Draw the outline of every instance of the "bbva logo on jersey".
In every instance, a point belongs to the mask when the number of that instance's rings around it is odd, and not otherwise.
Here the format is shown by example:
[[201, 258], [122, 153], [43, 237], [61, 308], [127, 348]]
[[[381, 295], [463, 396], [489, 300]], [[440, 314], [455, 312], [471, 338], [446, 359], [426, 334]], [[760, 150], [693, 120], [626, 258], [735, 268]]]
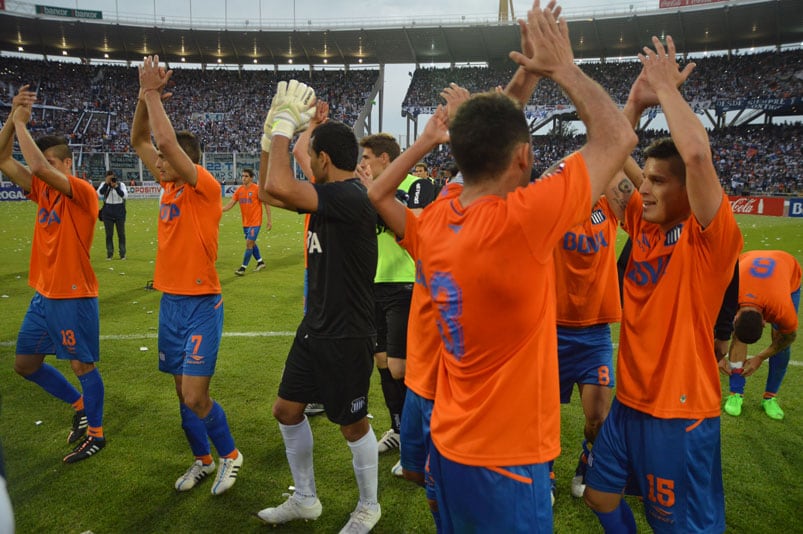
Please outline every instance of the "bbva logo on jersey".
[[308, 254], [311, 253], [321, 253], [323, 252], [321, 244], [316, 232], [308, 231], [307, 233], [306, 246]]
[[174, 204], [160, 204], [160, 212], [159, 216], [162, 221], [168, 222], [180, 216], [180, 211], [178, 207]]
[[62, 223], [61, 222], [60, 218], [55, 210], [51, 211], [44, 208], [39, 208], [38, 215], [37, 219], [39, 224], [48, 225], [52, 223], [58, 224]]

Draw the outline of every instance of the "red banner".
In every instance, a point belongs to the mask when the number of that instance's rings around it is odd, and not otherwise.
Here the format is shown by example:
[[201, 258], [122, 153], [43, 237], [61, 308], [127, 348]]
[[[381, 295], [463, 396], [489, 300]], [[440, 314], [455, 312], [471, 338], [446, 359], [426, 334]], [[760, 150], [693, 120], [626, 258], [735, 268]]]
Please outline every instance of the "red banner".
[[766, 215], [771, 216], [784, 216], [784, 199], [776, 197], [757, 197], [729, 196], [730, 203], [733, 213], [738, 214]]
[[672, 8], [685, 7], [718, 3], [724, 2], [726, 0], [659, 0], [659, 8]]

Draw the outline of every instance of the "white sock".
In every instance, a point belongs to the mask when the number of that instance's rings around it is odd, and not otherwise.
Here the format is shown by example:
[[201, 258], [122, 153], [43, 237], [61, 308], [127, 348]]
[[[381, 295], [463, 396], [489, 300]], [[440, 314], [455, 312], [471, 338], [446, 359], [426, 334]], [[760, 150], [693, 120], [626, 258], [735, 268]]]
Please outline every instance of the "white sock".
[[295, 496], [304, 504], [310, 504], [316, 497], [316, 490], [313, 465], [313, 438], [308, 419], [304, 415], [304, 420], [296, 425], [279, 425], [285, 446], [286, 454], [295, 486]]
[[375, 509], [378, 505], [377, 493], [378, 481], [378, 448], [376, 436], [369, 425], [368, 432], [361, 438], [354, 442], [348, 442], [353, 458], [353, 467], [360, 494], [360, 503], [365, 506]]
[[732, 369], [741, 369], [743, 366], [744, 361], [739, 361], [737, 362], [730, 362], [730, 365]]

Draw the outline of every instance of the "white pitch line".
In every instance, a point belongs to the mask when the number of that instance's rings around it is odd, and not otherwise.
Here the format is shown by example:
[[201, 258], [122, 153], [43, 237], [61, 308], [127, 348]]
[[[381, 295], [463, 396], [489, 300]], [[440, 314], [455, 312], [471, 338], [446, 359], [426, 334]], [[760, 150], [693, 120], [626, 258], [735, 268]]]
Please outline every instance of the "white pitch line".
[[[267, 332], [224, 332], [222, 337], [291, 337], [295, 335], [295, 332], [276, 331], [269, 331]], [[103, 335], [99, 336], [101, 341], [106, 340], [127, 340], [150, 339], [158, 339], [157, 333], [148, 333], [146, 334], [125, 334]], [[16, 341], [0, 341], [0, 347], [12, 347], [16, 345]]]

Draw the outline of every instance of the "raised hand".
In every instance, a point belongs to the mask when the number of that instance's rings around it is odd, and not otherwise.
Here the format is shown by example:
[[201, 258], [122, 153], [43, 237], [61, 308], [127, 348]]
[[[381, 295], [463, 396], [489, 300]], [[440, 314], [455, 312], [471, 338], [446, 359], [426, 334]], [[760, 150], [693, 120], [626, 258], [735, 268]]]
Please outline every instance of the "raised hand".
[[313, 127], [324, 123], [328, 120], [329, 116], [329, 105], [327, 102], [318, 100], [316, 104], [315, 113], [312, 118], [310, 122], [310, 126]]
[[439, 105], [432, 117], [428, 121], [421, 135], [426, 140], [433, 145], [449, 143], [450, 140], [448, 128], [449, 116], [446, 107]]
[[574, 59], [570, 41], [568, 27], [564, 18], [560, 17], [561, 8], [556, 6], [555, 0], [550, 1], [544, 9], [540, 9], [540, 1], [536, 0], [528, 14], [527, 22], [519, 20], [522, 44], [522, 52], [510, 52], [510, 58], [529, 72], [547, 77], [551, 77], [559, 70], [568, 66], [573, 66]]
[[294, 135], [306, 129], [316, 112], [314, 90], [305, 84], [293, 79], [288, 82], [279, 82], [276, 95], [274, 96], [269, 114], [273, 114], [273, 120], [271, 126], [273, 137], [278, 135], [292, 139]]
[[12, 110], [10, 116], [13, 115], [13, 120], [22, 122], [27, 124], [31, 118], [33, 105], [37, 99], [36, 93], [29, 90], [30, 86], [27, 84], [19, 88], [18, 94], [13, 97], [12, 102]]
[[149, 91], [157, 91], [163, 100], [170, 97], [173, 93], [163, 93], [168, 81], [173, 74], [172, 70], [165, 71], [164, 67], [159, 65], [159, 55], [147, 56], [143, 59], [143, 63], [138, 68], [140, 85], [139, 98], [143, 98], [145, 93]]
[[446, 102], [446, 109], [449, 121], [455, 116], [457, 109], [461, 104], [470, 99], [471, 96], [468, 90], [454, 83], [450, 83], [449, 87], [444, 88], [440, 95]]
[[658, 37], [653, 36], [652, 40], [655, 50], [645, 46], [643, 49], [644, 53], [638, 55], [643, 67], [641, 72], [631, 88], [630, 99], [644, 108], [658, 104], [657, 91], [663, 88], [671, 87], [678, 88], [683, 84], [696, 66], [696, 63], [689, 63], [680, 71], [676, 58], [676, 47], [671, 36], [666, 37], [667, 45], [665, 49]]
[[366, 188], [370, 187], [373, 181], [373, 176], [369, 165], [364, 162], [360, 162], [357, 166], [355, 170], [355, 174], [360, 181]]

